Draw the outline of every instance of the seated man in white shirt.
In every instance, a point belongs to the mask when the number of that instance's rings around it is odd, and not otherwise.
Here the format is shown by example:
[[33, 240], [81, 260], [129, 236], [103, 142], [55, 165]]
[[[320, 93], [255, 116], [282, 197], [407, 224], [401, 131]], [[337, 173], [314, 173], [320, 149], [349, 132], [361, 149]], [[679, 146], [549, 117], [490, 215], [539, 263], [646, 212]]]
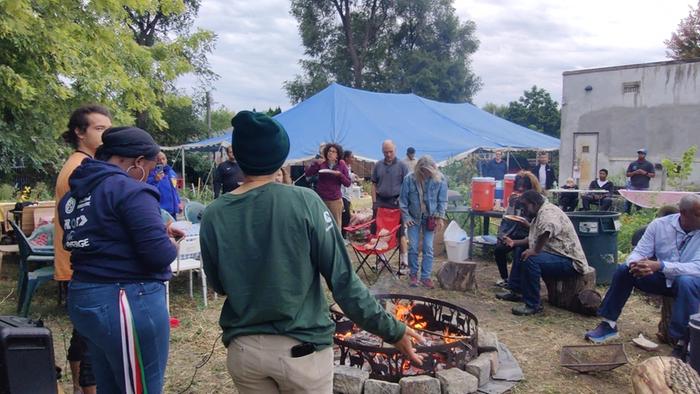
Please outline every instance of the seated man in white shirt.
[[613, 202], [612, 197], [614, 186], [607, 178], [608, 174], [608, 170], [603, 168], [599, 172], [599, 177], [590, 182], [589, 190], [606, 190], [608, 193], [588, 193], [582, 196], [582, 200], [583, 210], [586, 211], [590, 210], [590, 204], [594, 204], [599, 205], [601, 211], [610, 211]]
[[[674, 214], [659, 218], [650, 223], [641, 239], [624, 264], [620, 265], [613, 277], [611, 285], [597, 313], [604, 319], [597, 328], [586, 333], [585, 338], [598, 343], [618, 337], [617, 320], [633, 288], [637, 288], [645, 292], [674, 298], [669, 334], [678, 344], [674, 350], [674, 355], [684, 357], [687, 346], [687, 337], [689, 316], [698, 312], [700, 307], [700, 195], [687, 195], [679, 202], [680, 214]], [[658, 260], [650, 260], [653, 256]]]

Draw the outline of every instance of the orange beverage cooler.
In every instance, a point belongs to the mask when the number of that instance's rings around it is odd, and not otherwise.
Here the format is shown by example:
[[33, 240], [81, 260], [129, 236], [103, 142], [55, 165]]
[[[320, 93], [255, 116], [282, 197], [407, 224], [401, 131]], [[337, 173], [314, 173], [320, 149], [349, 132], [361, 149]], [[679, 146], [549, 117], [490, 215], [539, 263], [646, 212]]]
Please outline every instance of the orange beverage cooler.
[[494, 207], [494, 200], [496, 183], [494, 177], [474, 177], [472, 179], [471, 206], [474, 211], [491, 211]]
[[513, 193], [516, 174], [506, 174], [504, 178], [504, 179], [503, 204], [502, 202], [503, 207], [508, 207], [509, 198], [512, 193]]

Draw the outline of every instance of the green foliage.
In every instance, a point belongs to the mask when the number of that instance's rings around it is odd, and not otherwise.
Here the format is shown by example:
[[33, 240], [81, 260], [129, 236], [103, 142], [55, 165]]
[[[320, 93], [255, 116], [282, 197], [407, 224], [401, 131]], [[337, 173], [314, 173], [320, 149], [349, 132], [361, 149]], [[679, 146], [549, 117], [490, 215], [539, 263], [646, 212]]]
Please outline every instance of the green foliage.
[[622, 187], [623, 189], [626, 185], [627, 179], [626, 172], [625, 170], [621, 170], [614, 174], [609, 174], [608, 178], [607, 178], [611, 183], [617, 187]]
[[235, 116], [235, 112], [233, 112], [222, 106], [218, 109], [211, 112], [211, 127], [214, 132], [223, 130], [231, 128], [231, 119]]
[[557, 138], [560, 136], [560, 128], [561, 124], [560, 111], [557, 102], [553, 100], [549, 92], [543, 89], [539, 89], [534, 85], [529, 91], [525, 91], [523, 96], [516, 101], [510, 102], [504, 114], [504, 118], [515, 123]]
[[675, 190], [683, 190], [686, 182], [692, 173], [693, 168], [692, 167], [698, 149], [696, 145], [692, 145], [683, 153], [680, 161], [673, 161], [672, 159], [666, 158], [662, 159], [662, 164], [666, 172], [669, 185]]
[[664, 42], [668, 50], [666, 54], [670, 58], [677, 60], [700, 58], [700, 0], [696, 9], [690, 7], [688, 16], [680, 21], [677, 31], [672, 34], [670, 39]]
[[156, 141], [163, 146], [173, 146], [194, 141], [208, 137], [207, 127], [197, 108], [189, 97], [176, 95], [166, 95], [162, 111], [162, 119], [169, 125], [167, 129], [161, 130], [148, 119], [145, 129], [150, 131]]
[[210, 50], [214, 40], [214, 33], [202, 31], [189, 35], [165, 34], [150, 47], [140, 46], [125, 21], [129, 18], [128, 9], [136, 10], [143, 15], [164, 12], [170, 15], [179, 15], [185, 10], [182, 0], [131, 0], [124, 2], [109, 0], [78, 2], [67, 0], [15, 0], [0, 2], [0, 135], [4, 136], [0, 151], [0, 173], [7, 173], [16, 159], [21, 158], [30, 172], [55, 175], [67, 153], [58, 138], [72, 109], [84, 103], [97, 102], [105, 105], [113, 112], [114, 124], [133, 124], [135, 115], [147, 113], [154, 129], [164, 130], [167, 126], [163, 118], [164, 93], [169, 92], [175, 78], [189, 72], [197, 72], [204, 64], [201, 55]]
[[450, 163], [441, 169], [444, 175], [447, 177], [449, 189], [458, 191], [464, 198], [468, 205], [471, 197], [471, 179], [476, 176], [479, 176], [478, 167], [478, 160], [476, 155], [471, 155], [461, 160], [457, 160]]
[[279, 114], [283, 111], [281, 109], [279, 106], [274, 109], [272, 107], [268, 108], [268, 110], [264, 112], [266, 115], [271, 117]]
[[376, 91], [411, 93], [438, 100], [453, 102], [469, 101], [482, 85], [471, 69], [470, 56], [478, 49], [478, 41], [475, 36], [475, 24], [471, 21], [462, 22], [456, 15], [451, 0], [367, 0], [363, 1], [341, 0], [330, 2], [322, 0], [293, 0], [291, 12], [297, 20], [306, 58], [300, 61], [304, 73], [284, 83], [288, 95], [293, 102], [298, 102], [316, 93], [334, 81], [348, 86]]
[[632, 248], [631, 242], [633, 234], [639, 229], [649, 224], [655, 218], [656, 210], [652, 209], [644, 209], [632, 214], [622, 214], [620, 220], [621, 228], [617, 235], [618, 253], [626, 257], [631, 252]]
[[15, 199], [16, 191], [14, 186], [7, 184], [0, 184], [0, 201], [4, 202], [8, 202], [15, 201]]
[[18, 189], [14, 186], [9, 184], [0, 184], [0, 201], [6, 202], [29, 201], [47, 201], [54, 200], [53, 188], [49, 187], [45, 182], [39, 182], [33, 187], [26, 185]]
[[508, 109], [508, 106], [504, 105], [498, 105], [490, 102], [485, 104], [481, 109], [485, 111], [499, 117], [504, 118], [506, 113]]
[[210, 187], [201, 183], [197, 185], [193, 184], [188, 184], [190, 186], [180, 191], [180, 196], [188, 199], [191, 201], [196, 201], [200, 202], [204, 204], [208, 204], [214, 200], [213, 189]]

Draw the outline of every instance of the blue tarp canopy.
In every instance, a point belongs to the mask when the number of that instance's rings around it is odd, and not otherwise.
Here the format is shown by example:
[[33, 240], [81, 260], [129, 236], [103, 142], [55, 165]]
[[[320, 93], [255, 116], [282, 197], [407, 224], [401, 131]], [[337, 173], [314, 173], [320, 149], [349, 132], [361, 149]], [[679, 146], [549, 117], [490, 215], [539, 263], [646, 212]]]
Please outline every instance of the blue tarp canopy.
[[223, 134], [196, 142], [172, 147], [160, 147], [164, 150], [182, 150], [198, 152], [217, 152], [223, 147], [230, 145], [231, 141], [232, 128], [221, 131]]
[[[490, 114], [468, 103], [456, 104], [443, 103], [423, 98], [413, 94], [376, 93], [350, 88], [334, 83], [322, 91], [275, 117], [285, 128], [290, 135], [291, 146], [289, 161], [293, 162], [314, 156], [318, 152], [319, 144], [326, 142], [336, 142], [353, 151], [356, 156], [375, 160], [381, 158], [381, 143], [388, 138], [397, 144], [397, 155], [402, 157], [407, 147], [415, 147], [418, 156], [429, 154], [438, 162], [462, 158], [477, 149], [531, 149], [554, 150], [559, 148], [560, 140], [532, 130]], [[183, 146], [187, 150], [217, 150], [220, 146], [230, 144], [232, 130], [228, 129], [223, 135]]]
[[288, 131], [291, 142], [290, 161], [315, 155], [320, 143], [333, 141], [341, 144], [343, 148], [352, 150], [355, 155], [375, 159], [381, 158], [381, 142], [389, 138], [397, 144], [397, 155], [402, 156], [409, 146], [415, 147], [418, 156], [429, 154], [439, 163], [452, 158], [461, 158], [479, 148], [492, 149], [498, 148], [555, 150], [559, 148], [560, 140], [531, 130], [490, 114], [468, 103], [456, 104], [441, 103], [411, 94], [399, 94], [377, 93], [350, 88], [334, 83], [322, 91], [275, 117]]

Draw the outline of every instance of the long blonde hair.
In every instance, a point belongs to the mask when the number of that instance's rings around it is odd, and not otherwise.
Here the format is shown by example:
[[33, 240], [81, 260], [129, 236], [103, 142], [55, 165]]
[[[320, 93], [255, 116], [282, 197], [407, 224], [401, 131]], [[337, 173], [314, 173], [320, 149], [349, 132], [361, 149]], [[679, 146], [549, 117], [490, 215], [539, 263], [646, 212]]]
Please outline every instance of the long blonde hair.
[[417, 183], [422, 186], [427, 179], [431, 179], [438, 182], [443, 179], [443, 175], [438, 169], [436, 164], [430, 156], [426, 155], [418, 159], [413, 172], [415, 178]]

